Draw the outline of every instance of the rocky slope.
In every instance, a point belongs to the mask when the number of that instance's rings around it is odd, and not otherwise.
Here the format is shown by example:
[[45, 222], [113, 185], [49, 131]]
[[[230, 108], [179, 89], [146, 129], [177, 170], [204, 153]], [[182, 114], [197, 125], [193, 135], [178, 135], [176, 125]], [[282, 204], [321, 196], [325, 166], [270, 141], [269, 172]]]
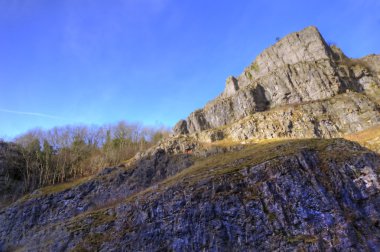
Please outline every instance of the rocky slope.
[[[378, 251], [380, 247], [380, 155], [366, 148], [378, 151], [380, 113], [379, 108], [379, 56], [371, 55], [359, 60], [348, 59], [338, 48], [327, 45], [315, 27], [309, 27], [300, 32], [291, 34], [266, 50], [238, 78], [230, 77], [227, 81], [226, 90], [202, 109], [191, 114], [187, 120], [179, 122], [175, 128], [175, 135], [117, 167], [108, 167], [95, 176], [72, 182], [40, 189], [7, 206], [0, 209], [0, 251], [239, 251], [306, 250], [311, 251], [340, 250]], [[341, 135], [367, 146], [339, 138]]]
[[[260, 132], [248, 133], [249, 137], [272, 137], [277, 135], [291, 137], [303, 137], [307, 136], [322, 137], [341, 136], [346, 133], [350, 133], [367, 128], [380, 121], [379, 103], [380, 88], [379, 73], [379, 56], [371, 55], [358, 60], [348, 58], [335, 46], [329, 47], [315, 27], [309, 27], [301, 31], [293, 33], [285, 37], [259, 55], [253, 63], [237, 78], [231, 76], [227, 79], [225, 91], [221, 95], [201, 109], [195, 111], [185, 120], [181, 120], [174, 128], [175, 134], [183, 134], [200, 132], [205, 130], [228, 126], [240, 120], [263, 121], [269, 126], [264, 129], [256, 123], [249, 123], [253, 126], [244, 125], [245, 130]], [[315, 133], [305, 130], [282, 129], [287, 125], [278, 125], [282, 112], [286, 118], [285, 122], [279, 124], [290, 124], [290, 128], [294, 125], [307, 123], [309, 128], [315, 128]], [[308, 117], [300, 122], [298, 117], [292, 115], [294, 109], [287, 106], [295, 107]], [[239, 136], [235, 133], [232, 139], [245, 139], [247, 134], [243, 132]], [[350, 114], [343, 119], [341, 113]], [[260, 131], [265, 129], [265, 136]], [[314, 113], [306, 113], [318, 109]], [[329, 100], [334, 97], [333, 103]], [[272, 113], [275, 108], [276, 112]]]
[[[356, 144], [342, 140], [316, 140], [271, 141], [227, 149], [221, 147], [215, 152], [206, 151], [207, 155], [193, 155], [194, 164], [183, 162], [177, 164], [190, 167], [179, 172], [171, 169], [165, 170], [166, 162], [164, 151], [158, 152], [133, 166], [109, 169], [96, 177], [78, 185], [55, 192], [44, 190], [22, 200], [1, 211], [0, 218], [1, 249], [58, 251], [67, 250], [107, 251], [186, 250], [271, 250], [280, 249], [284, 250], [305, 249], [314, 251], [330, 249], [345, 250], [351, 249], [366, 250], [375, 250], [380, 247], [380, 187], [379, 180], [380, 157]], [[132, 175], [148, 168], [157, 171], [152, 173], [150, 182], [145, 181], [148, 174]], [[192, 155], [170, 157], [176, 160], [185, 160]], [[158, 173], [154, 163], [162, 165], [162, 173]]]

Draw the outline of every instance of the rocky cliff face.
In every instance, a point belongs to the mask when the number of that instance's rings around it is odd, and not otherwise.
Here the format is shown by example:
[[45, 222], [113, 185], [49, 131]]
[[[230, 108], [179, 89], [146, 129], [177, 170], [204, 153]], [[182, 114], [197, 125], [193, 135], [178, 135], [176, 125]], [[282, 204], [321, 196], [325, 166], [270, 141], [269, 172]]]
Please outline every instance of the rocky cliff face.
[[[259, 117], [258, 113], [265, 111], [271, 111], [275, 108], [291, 105], [310, 107], [310, 103], [328, 99], [347, 92], [363, 93], [374, 99], [369, 100], [373, 107], [378, 107], [376, 96], [380, 86], [379, 75], [379, 70], [376, 63], [379, 59], [377, 55], [368, 56], [360, 60], [354, 60], [347, 58], [337, 47], [329, 47], [315, 27], [309, 27], [299, 32], [293, 33], [285, 37], [259, 55], [253, 63], [238, 77], [229, 77], [226, 82], [226, 87], [224, 92], [214, 100], [208, 103], [204, 108], [191, 113], [187, 119], [179, 122], [174, 128], [175, 134], [183, 134], [199, 132], [205, 130], [227, 126], [232, 123], [250, 116]], [[344, 131], [340, 133], [351, 133], [350, 129], [340, 122], [330, 119], [331, 129], [339, 129], [345, 128], [349, 131]], [[379, 110], [374, 110], [371, 116], [377, 122], [380, 117]], [[275, 126], [276, 120], [272, 121], [267, 117], [266, 124]], [[334, 131], [326, 132], [326, 136], [338, 134]], [[357, 104], [347, 109], [356, 109], [361, 104]], [[356, 94], [352, 94], [352, 99], [356, 99]], [[275, 131], [271, 131], [269, 135], [277, 133]], [[243, 135], [236, 138], [245, 138]], [[303, 137], [302, 132], [298, 137]], [[295, 120], [292, 124], [298, 124]], [[313, 136], [325, 136], [316, 134]]]
[[[252, 65], [245, 70], [240, 77], [228, 77], [225, 91], [217, 98], [176, 125], [174, 135], [117, 167], [108, 167], [95, 176], [69, 183], [42, 188], [5, 207], [0, 208], [0, 251], [274, 251], [306, 250], [311, 251], [379, 251], [380, 245], [380, 155], [358, 144], [337, 137], [347, 136], [374, 150], [379, 151], [380, 117], [379, 56], [371, 55], [359, 60], [348, 59], [338, 48], [327, 46], [316, 28], [310, 27], [296, 33], [290, 34], [258, 56]], [[0, 155], [0, 179], [10, 167], [9, 156], [18, 154], [6, 148], [8, 155]]]
[[332, 97], [333, 98], [306, 103], [298, 105], [290, 105], [279, 107], [266, 111], [254, 113], [236, 122], [232, 122], [227, 126], [194, 133], [193, 135], [200, 140], [206, 142], [211, 142], [221, 140], [227, 138], [231, 140], [238, 141], [253, 139], [288, 138], [326, 138], [341, 137], [348, 133], [357, 132], [371, 127], [380, 123], [380, 115], [378, 105], [371, 100], [368, 96], [358, 93], [350, 92]]
[[[326, 250], [375, 250], [379, 248], [380, 192], [379, 176], [380, 157], [356, 144], [342, 140], [294, 140], [269, 142], [226, 149], [222, 147], [213, 150], [197, 147], [197, 151], [205, 149], [204, 155], [171, 156], [170, 160], [177, 160], [176, 166], [167, 165], [167, 152], [161, 149], [161, 154], [156, 151], [131, 167], [121, 167], [106, 170], [95, 178], [56, 192], [40, 191], [0, 211], [0, 250], [43, 251], [61, 251], [65, 250], [84, 251], [141, 251], [172, 250], [176, 251], [199, 250], [243, 251], [260, 250], [290, 250], [299, 249], [315, 251]], [[185, 163], [190, 156], [195, 163]], [[141, 173], [150, 168], [152, 173]], [[154, 165], [161, 165], [162, 170]]]

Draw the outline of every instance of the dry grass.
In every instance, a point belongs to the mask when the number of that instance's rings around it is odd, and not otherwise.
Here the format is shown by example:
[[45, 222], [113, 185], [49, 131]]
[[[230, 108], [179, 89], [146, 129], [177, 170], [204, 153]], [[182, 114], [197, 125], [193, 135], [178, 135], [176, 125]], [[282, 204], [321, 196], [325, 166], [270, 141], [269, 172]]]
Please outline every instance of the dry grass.
[[[88, 212], [77, 216], [71, 219], [69, 223], [66, 226], [68, 230], [72, 233], [78, 233], [83, 232], [84, 234], [82, 241], [71, 251], [89, 251], [94, 250], [99, 251], [101, 246], [103, 243], [112, 239], [112, 232], [95, 232], [92, 228], [98, 227], [102, 225], [108, 225], [116, 220], [116, 216], [107, 212], [107, 210], [103, 210], [95, 211]], [[90, 250], [86, 249], [90, 247]]]
[[39, 189], [39, 191], [43, 194], [50, 194], [60, 192], [73, 187], [89, 181], [92, 177], [85, 177], [72, 181], [55, 185], [53, 185]]
[[[312, 149], [319, 152], [320, 161], [334, 159], [338, 161], [346, 159], [353, 154], [357, 154], [354, 150], [344, 151], [338, 155], [334, 152], [329, 151], [328, 146], [339, 145], [342, 139], [267, 139], [269, 140], [258, 140], [245, 145], [240, 150], [217, 154], [204, 158], [198, 159], [194, 165], [161, 182], [154, 186], [148, 188], [127, 198], [126, 202], [137, 201], [145, 201], [148, 197], [145, 196], [150, 193], [158, 193], [166, 190], [176, 184], [185, 184], [189, 186], [193, 185], [200, 181], [217, 176], [234, 173], [237, 171], [246, 167], [251, 167], [267, 161], [276, 162], [277, 158], [296, 154], [303, 149]], [[226, 146], [228, 142], [224, 141], [212, 143], [214, 145]], [[238, 143], [230, 141], [231, 146]]]
[[288, 242], [293, 243], [314, 243], [318, 242], [318, 237], [314, 235], [296, 235], [298, 236], [288, 237]]
[[93, 177], [89, 176], [72, 181], [58, 184], [45, 187], [39, 189], [32, 193], [26, 195], [19, 200], [24, 201], [35, 198], [45, 195], [50, 194], [61, 192], [79, 185], [88, 181]]
[[354, 141], [371, 150], [376, 152], [380, 154], [380, 125], [378, 125], [363, 131], [352, 134], [347, 135], [343, 138], [350, 140], [350, 141]]
[[[111, 237], [93, 232], [93, 228], [102, 225], [107, 225], [113, 222], [117, 217], [113, 211], [109, 211], [113, 206], [122, 203], [131, 203], [137, 201], [141, 204], [150, 199], [154, 194], [158, 194], [177, 184], [185, 184], [188, 186], [192, 186], [205, 179], [232, 173], [249, 166], [253, 166], [267, 161], [275, 163], [278, 157], [297, 154], [301, 149], [312, 149], [319, 152], [318, 156], [323, 160], [338, 159], [344, 159], [356, 152], [349, 147], [351, 146], [342, 145], [341, 139], [304, 139], [300, 140], [288, 139], [272, 139], [251, 142], [244, 145], [241, 150], [218, 154], [204, 158], [199, 159], [194, 165], [163, 181], [142, 191], [116, 202], [111, 205], [103, 206], [98, 209], [94, 209], [76, 216], [69, 221], [66, 227], [70, 232], [82, 232], [86, 233], [84, 240], [83, 246], [76, 247], [77, 251], [81, 251], [87, 247], [98, 248], [101, 243], [111, 239]], [[302, 235], [289, 238], [289, 242], [296, 243], [301, 242], [310, 243], [314, 243], [318, 240], [314, 236]], [[46, 188], [44, 192], [51, 191], [59, 191], [74, 185], [67, 183], [57, 188]], [[211, 144], [218, 146], [236, 145], [239, 143], [225, 140]], [[332, 152], [330, 147], [335, 145], [350, 149], [351, 151]], [[268, 218], [274, 218], [274, 216], [268, 211]], [[77, 184], [81, 183], [77, 181]]]
[[369, 69], [371, 69], [368, 63], [365, 61], [361, 59], [348, 58], [346, 57], [342, 59], [340, 63], [345, 65], [349, 67], [361, 66], [362, 67]]

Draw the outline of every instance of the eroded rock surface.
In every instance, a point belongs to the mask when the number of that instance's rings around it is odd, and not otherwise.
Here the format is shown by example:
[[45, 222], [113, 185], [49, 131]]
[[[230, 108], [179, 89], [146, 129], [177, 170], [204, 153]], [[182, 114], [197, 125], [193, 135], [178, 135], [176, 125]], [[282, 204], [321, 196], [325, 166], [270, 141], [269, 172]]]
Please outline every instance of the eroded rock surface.
[[[380, 210], [379, 177], [380, 157], [356, 144], [342, 140], [320, 140], [316, 139], [278, 142], [246, 146], [242, 149], [201, 158], [196, 164], [164, 180], [157, 179], [161, 176], [156, 172], [152, 177], [160, 182], [134, 194], [115, 193], [126, 185], [116, 182], [123, 173], [112, 171], [106, 176], [114, 180], [102, 181], [90, 181], [57, 194], [44, 195], [24, 202], [18, 202], [0, 212], [0, 231], [1, 249], [17, 249], [23, 251], [59, 251], [66, 250], [131, 251], [164, 250], [183, 251], [216, 250], [220, 251], [283, 250], [303, 249], [312, 251], [331, 250], [364, 250], [375, 251], [380, 248]], [[91, 193], [94, 199], [104, 200], [105, 187], [112, 185], [112, 196], [118, 199], [107, 205], [78, 213], [67, 215], [74, 206], [71, 202], [85, 202]], [[137, 169], [144, 170], [145, 164], [139, 163]]]
[[[229, 77], [226, 82], [226, 89], [219, 97], [208, 103], [205, 107], [190, 114], [186, 121], [181, 120], [174, 129], [175, 134], [188, 134], [230, 125], [230, 124], [262, 111], [270, 111], [274, 108], [293, 104], [309, 106], [309, 102], [317, 102], [321, 100], [326, 100], [348, 91], [365, 94], [371, 98], [372, 106], [378, 106], [378, 97], [380, 84], [379, 77], [379, 56], [371, 55], [359, 60], [348, 59], [339, 48], [328, 46], [319, 32], [315, 27], [309, 27], [301, 31], [293, 33], [285, 37], [271, 47], [263, 51], [249, 67], [238, 77]], [[334, 128], [346, 128], [340, 121], [329, 120]], [[277, 123], [266, 119], [268, 125]], [[380, 115], [377, 111], [375, 118]], [[336, 134], [331, 131], [331, 135]]]
[[323, 100], [307, 103], [300, 105], [289, 105], [280, 107], [267, 111], [255, 113], [225, 127], [201, 131], [192, 134], [201, 141], [206, 142], [213, 142], [226, 138], [237, 141], [253, 139], [288, 138], [328, 138], [343, 137], [345, 134], [358, 132], [380, 123], [380, 111], [378, 106], [369, 98], [365, 95], [353, 92], [338, 95], [330, 99]]
[[[239, 77], [229, 77], [226, 82], [226, 89], [219, 97], [177, 124], [174, 129], [176, 134], [119, 166], [106, 168], [96, 176], [66, 184], [42, 188], [6, 207], [0, 208], [0, 251], [257, 251], [380, 251], [380, 156], [356, 143], [335, 138], [367, 129], [360, 134], [352, 135], [352, 139], [364, 139], [369, 149], [378, 140], [378, 128], [368, 129], [380, 123], [379, 56], [371, 55], [358, 60], [349, 59], [339, 48], [327, 45], [315, 27], [309, 27], [299, 32], [291, 34], [263, 52]], [[9, 166], [0, 152], [0, 179]]]

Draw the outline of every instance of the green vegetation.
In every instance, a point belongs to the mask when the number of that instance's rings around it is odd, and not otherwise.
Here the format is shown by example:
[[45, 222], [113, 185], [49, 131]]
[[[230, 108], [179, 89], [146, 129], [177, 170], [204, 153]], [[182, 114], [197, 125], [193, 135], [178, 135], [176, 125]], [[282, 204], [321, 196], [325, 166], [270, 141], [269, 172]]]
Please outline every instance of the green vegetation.
[[259, 67], [257, 63], [258, 62], [254, 62], [250, 67], [250, 69], [256, 72], [260, 71], [259, 70]]

